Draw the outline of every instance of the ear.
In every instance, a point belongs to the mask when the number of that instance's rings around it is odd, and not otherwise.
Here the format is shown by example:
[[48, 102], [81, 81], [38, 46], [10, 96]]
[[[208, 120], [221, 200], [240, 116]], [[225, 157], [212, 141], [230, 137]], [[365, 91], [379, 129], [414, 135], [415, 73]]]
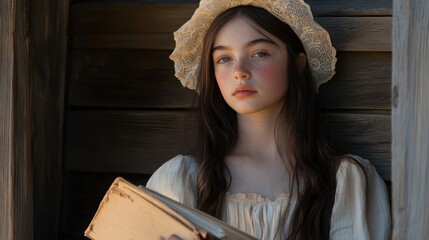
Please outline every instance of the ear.
[[303, 72], [306, 66], [307, 62], [306, 55], [303, 53], [301, 52], [297, 54], [297, 60], [298, 66], [301, 72]]

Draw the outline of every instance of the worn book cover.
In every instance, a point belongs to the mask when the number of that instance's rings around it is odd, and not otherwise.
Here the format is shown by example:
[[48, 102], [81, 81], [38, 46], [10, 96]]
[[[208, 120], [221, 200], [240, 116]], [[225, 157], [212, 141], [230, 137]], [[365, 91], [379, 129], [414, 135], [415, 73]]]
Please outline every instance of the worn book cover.
[[95, 215], [85, 232], [85, 236], [95, 240], [146, 239], [165, 239], [174, 234], [185, 240], [192, 239], [205, 239], [209, 236], [219, 239], [256, 239], [240, 231], [215, 218], [195, 209], [190, 208], [182, 204], [170, 199], [142, 186], [138, 187], [128, 182], [122, 178], [118, 177], [113, 183], [103, 198]]

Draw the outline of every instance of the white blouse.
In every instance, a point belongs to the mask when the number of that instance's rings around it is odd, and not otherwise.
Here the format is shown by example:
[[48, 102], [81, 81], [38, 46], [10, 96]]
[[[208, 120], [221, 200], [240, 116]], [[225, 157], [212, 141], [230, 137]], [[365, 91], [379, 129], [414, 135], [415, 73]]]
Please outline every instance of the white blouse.
[[[363, 159], [358, 156], [349, 155], [361, 163], [365, 170], [352, 161], [346, 159], [342, 161], [336, 174], [337, 186], [331, 221], [330, 239], [337, 239], [346, 240], [350, 239], [361, 240], [371, 239], [380, 240], [390, 238], [390, 213], [387, 192], [384, 183], [368, 160]], [[278, 195], [276, 199], [272, 200], [256, 193], [244, 193], [232, 194], [228, 193], [226, 197], [224, 219], [229, 224], [259, 239], [267, 240], [276, 239], [284, 239], [292, 219], [292, 214], [296, 204], [296, 197], [285, 193]], [[163, 164], [152, 176], [146, 186], [164, 195], [191, 207], [196, 207], [196, 201], [195, 185], [198, 166], [195, 159], [191, 156], [179, 155]], [[282, 216], [286, 216], [284, 224], [280, 225]], [[286, 208], [290, 200], [290, 209]]]

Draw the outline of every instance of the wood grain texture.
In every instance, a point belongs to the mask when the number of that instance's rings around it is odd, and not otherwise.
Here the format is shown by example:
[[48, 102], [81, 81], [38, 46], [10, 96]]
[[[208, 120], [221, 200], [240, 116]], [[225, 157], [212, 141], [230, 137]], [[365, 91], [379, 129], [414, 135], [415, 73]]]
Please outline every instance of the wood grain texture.
[[73, 35], [96, 34], [123, 34], [166, 33], [171, 33], [176, 30], [186, 21], [191, 17], [197, 5], [193, 4], [132, 4], [122, 3], [106, 4], [75, 4], [70, 9], [70, 22], [71, 20], [70, 33]]
[[14, 29], [13, 20], [16, 11], [13, 4], [13, 0], [0, 1], [0, 90], [0, 167], [0, 195], [0, 239], [12, 240], [14, 236], [14, 228], [16, 228], [16, 224], [14, 220], [13, 195], [14, 186], [13, 182], [14, 178], [13, 165], [14, 167], [13, 142], [13, 103], [14, 57], [14, 39], [13, 35]]
[[70, 106], [125, 107], [166, 108], [189, 108], [194, 98], [195, 92], [182, 87], [180, 83], [174, 76], [173, 63], [168, 59], [169, 51], [153, 50], [125, 50], [121, 51], [107, 50], [75, 50], [72, 58], [70, 76], [70, 86], [68, 92]]
[[[320, 17], [315, 20], [329, 32], [334, 46], [339, 51], [391, 51], [391, 17]], [[112, 32], [97, 34], [97, 32], [92, 32], [83, 34], [80, 32], [74, 33], [73, 42], [73, 47], [76, 48], [128, 49], [126, 48], [137, 49], [167, 49], [172, 50], [175, 46], [172, 32], [166, 33], [140, 33], [147, 28], [136, 24], [135, 29], [130, 29], [130, 32], [120, 33], [122, 32], [115, 32], [116, 29], [106, 29], [106, 31], [111, 30]], [[103, 18], [98, 25], [109, 24], [102, 22]], [[126, 24], [127, 19], [120, 19]]]
[[32, 148], [31, 144], [32, 120], [30, 64], [30, 51], [27, 37], [29, 15], [27, 15], [28, 1], [3, 1], [0, 5], [0, 44], [1, 48], [0, 53], [0, 123], [0, 164], [1, 168], [0, 175], [0, 239], [10, 240], [15, 239], [33, 239], [33, 196], [32, 161], [31, 156]]
[[34, 188], [33, 160], [32, 156], [33, 150], [33, 106], [33, 83], [32, 68], [34, 63], [31, 57], [32, 51], [29, 38], [28, 40], [31, 17], [26, 10], [30, 8], [30, 2], [26, 0], [20, 0], [16, 2], [17, 17], [16, 18], [15, 41], [14, 48], [15, 52], [14, 85], [13, 94], [15, 94], [13, 104], [14, 114], [14, 131], [13, 135], [14, 153], [14, 164], [13, 168], [14, 174], [14, 213], [14, 220], [17, 224], [14, 229], [14, 239], [33, 239], [36, 228], [33, 221], [35, 211], [33, 194]]
[[[195, 7], [193, 4], [158, 4], [154, 5], [140, 4], [77, 4], [72, 7], [72, 22], [71, 33], [73, 37], [73, 48], [103, 48], [122, 49], [126, 48], [141, 49], [173, 49], [175, 45], [172, 32], [176, 30], [189, 19]], [[324, 15], [324, 17], [316, 17], [316, 21], [320, 23], [330, 33], [333, 44], [339, 51], [391, 51], [391, 16], [367, 16], [351, 17], [340, 14], [338, 15]], [[343, 9], [337, 3], [338, 9]]]
[[428, 226], [429, 222], [429, 150], [428, 146], [429, 140], [429, 110], [428, 106], [429, 100], [429, 83], [428, 79], [429, 73], [429, 47], [428, 43], [429, 35], [429, 2], [424, 0], [413, 0], [409, 1], [394, 0], [393, 10], [395, 15], [393, 40], [394, 44], [393, 65], [393, 92], [392, 131], [393, 140], [392, 144], [393, 194], [393, 239], [427, 239], [429, 232]]
[[66, 169], [73, 170], [99, 172], [149, 173], [153, 173], [160, 165], [177, 154], [186, 152], [190, 146], [192, 135], [188, 130], [192, 130], [194, 119], [186, 119], [191, 113], [184, 111], [154, 111], [75, 111], [71, 112], [66, 157]]
[[[315, 15], [334, 15], [341, 14], [362, 16], [363, 15], [392, 15], [392, 1], [388, 0], [329, 0], [308, 0], [304, 2], [307, 2], [312, 8], [312, 10]], [[190, 3], [197, 5], [199, 2], [199, 0], [74, 0], [75, 3], [120, 3], [181, 3], [179, 4]]]
[[[191, 106], [195, 92], [182, 87], [175, 77], [172, 64], [168, 57], [170, 51], [138, 50], [75, 50], [71, 60], [72, 68], [70, 72], [69, 103], [72, 106], [105, 107], [186, 108]], [[391, 63], [391, 53], [385, 52], [339, 52], [338, 56], [337, 73], [332, 80], [320, 86], [320, 94], [323, 107], [327, 109], [390, 109]]]
[[[71, 116], [69, 135], [69, 139], [66, 156], [66, 169], [81, 171], [106, 172], [151, 173], [167, 160], [179, 153], [186, 153], [194, 137], [189, 131], [193, 129], [196, 119], [187, 112], [171, 112], [149, 111], [142, 112], [126, 111], [89, 111], [74, 111]], [[326, 118], [329, 123], [329, 129], [335, 144], [344, 152], [356, 154], [369, 159], [377, 168], [385, 180], [390, 180], [390, 116], [386, 115], [364, 114], [337, 114], [329, 113]]]
[[392, 16], [392, 1], [388, 0], [340, 0], [342, 1], [334, 0], [308, 0], [304, 2], [307, 2], [311, 7], [314, 16]]
[[338, 51], [391, 51], [391, 33], [392, 17], [320, 17], [315, 20], [329, 32], [333, 45]]
[[187, 108], [191, 107], [196, 92], [183, 87], [178, 80], [174, 78], [174, 73], [171, 71], [147, 71], [144, 76], [138, 79], [82, 79], [81, 82], [71, 85], [69, 97], [70, 105], [76, 106], [97, 107], [133, 107], [156, 108]]
[[330, 81], [320, 86], [319, 91], [323, 109], [384, 109], [386, 110], [391, 109], [391, 52], [341, 52], [337, 54], [338, 61], [335, 75]]
[[30, 31], [33, 59], [33, 92], [32, 100], [34, 107], [34, 112], [33, 151], [34, 191], [34, 209], [35, 239], [57, 239], [60, 215], [62, 175], [63, 112], [64, 106], [65, 76], [66, 54], [67, 47], [66, 39], [69, 0], [43, 0], [31, 5], [32, 7], [29, 11], [31, 15], [31, 26]]
[[341, 113], [327, 113], [325, 119], [329, 135], [332, 139], [334, 146], [338, 148], [342, 153], [358, 155], [369, 160], [376, 168], [381, 177], [386, 181], [391, 181], [391, 175], [390, 161], [391, 157], [391, 131], [390, 116], [389, 112], [383, 114], [365, 113], [366, 112], [354, 113], [345, 112]]
[[166, 49], [171, 51], [174, 48], [175, 44], [172, 33], [167, 33], [163, 34], [132, 34], [110, 35], [105, 34], [101, 35], [91, 34], [82, 35], [73, 37], [73, 48], [88, 48], [95, 49], [99, 48], [104, 49], [159, 49], [163, 50]]
[[[114, 3], [76, 3], [71, 8], [71, 32], [73, 35], [92, 34], [102, 34], [151, 33], [171, 33], [177, 29], [192, 16], [192, 15], [198, 4], [191, 3], [171, 4], [153, 4], [125, 3], [122, 1]], [[372, 1], [368, 0], [362, 1], [326, 1], [314, 0], [309, 2], [315, 17], [334, 16], [391, 16], [391, 1], [387, 0], [377, 1]], [[121, 22], [126, 22], [127, 24], [121, 26]], [[156, 22], [156, 25], [151, 23]]]

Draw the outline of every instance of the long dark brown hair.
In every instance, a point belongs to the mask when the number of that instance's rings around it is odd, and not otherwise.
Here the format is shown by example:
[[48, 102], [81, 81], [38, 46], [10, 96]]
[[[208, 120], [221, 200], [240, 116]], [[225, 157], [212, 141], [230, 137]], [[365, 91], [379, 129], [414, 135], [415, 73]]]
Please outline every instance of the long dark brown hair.
[[237, 120], [236, 113], [224, 100], [215, 79], [213, 66], [212, 53], [213, 42], [220, 29], [229, 21], [238, 15], [244, 16], [248, 18], [260, 27], [285, 43], [287, 50], [288, 87], [284, 99], [283, 107], [278, 117], [276, 127], [276, 143], [284, 145], [280, 149], [286, 149], [284, 159], [289, 159], [291, 167], [291, 189], [297, 188], [297, 204], [294, 209], [292, 222], [287, 239], [329, 239], [330, 222], [335, 195], [336, 185], [336, 172], [338, 165], [338, 161], [333, 150], [325, 139], [321, 131], [318, 100], [308, 63], [304, 69], [300, 68], [297, 58], [299, 53], [305, 53], [302, 43], [290, 26], [278, 19], [267, 11], [263, 9], [251, 6], [240, 6], [226, 11], [217, 17], [213, 22], [205, 38], [197, 89], [199, 93], [197, 110], [200, 118], [198, 143], [200, 151], [198, 155], [199, 167], [196, 190], [197, 194], [197, 208], [219, 218], [222, 218], [225, 197], [231, 181], [231, 175], [225, 163], [225, 158], [235, 146], [237, 139]]

